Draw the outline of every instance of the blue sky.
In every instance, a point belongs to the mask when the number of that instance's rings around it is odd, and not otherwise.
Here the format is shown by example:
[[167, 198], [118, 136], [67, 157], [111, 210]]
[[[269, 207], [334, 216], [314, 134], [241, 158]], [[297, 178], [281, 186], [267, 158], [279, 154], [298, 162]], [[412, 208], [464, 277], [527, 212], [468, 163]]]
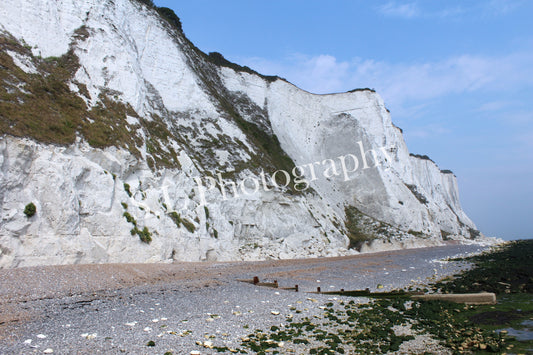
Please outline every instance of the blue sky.
[[352, 0], [323, 1], [307, 0], [232, 1], [198, 0], [194, 1], [156, 0], [156, 5], [173, 8], [182, 21], [184, 30], [189, 39], [205, 52], [218, 51], [230, 60], [250, 67], [264, 74], [279, 75], [305, 90], [317, 93], [340, 92], [362, 87], [374, 88], [383, 97], [395, 124], [402, 128], [409, 150], [414, 153], [429, 155], [442, 169], [452, 169], [457, 176], [463, 208], [484, 234], [508, 239], [533, 238], [533, 96], [533, 1], [525, 0], [442, 1], [374, 1]]

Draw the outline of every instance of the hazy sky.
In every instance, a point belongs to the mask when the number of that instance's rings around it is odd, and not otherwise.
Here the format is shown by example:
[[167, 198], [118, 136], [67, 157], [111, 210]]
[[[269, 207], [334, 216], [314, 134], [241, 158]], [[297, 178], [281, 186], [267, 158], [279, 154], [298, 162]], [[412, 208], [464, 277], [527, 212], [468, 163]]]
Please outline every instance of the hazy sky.
[[316, 93], [329, 93], [367, 87], [376, 89], [390, 110], [393, 122], [404, 130], [404, 136], [410, 152], [429, 155], [442, 169], [451, 169], [458, 177], [462, 206], [484, 234], [509, 239], [533, 237], [533, 27], [533, 1], [526, 0], [440, 1], [353, 1], [273, 0], [265, 1], [233, 0], [229, 1], [201, 0], [192, 1], [156, 0], [156, 5], [173, 8], [182, 21], [185, 34], [204, 52], [218, 51], [230, 60], [250, 67], [264, 74], [278, 75], [306, 90]]

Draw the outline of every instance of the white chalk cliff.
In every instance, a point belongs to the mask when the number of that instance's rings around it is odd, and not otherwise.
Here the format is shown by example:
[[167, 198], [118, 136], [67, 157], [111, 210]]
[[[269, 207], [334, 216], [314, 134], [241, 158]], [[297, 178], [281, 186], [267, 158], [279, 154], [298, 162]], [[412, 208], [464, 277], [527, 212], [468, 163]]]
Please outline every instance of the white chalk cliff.
[[[264, 259], [343, 255], [363, 251], [441, 244], [443, 239], [484, 240], [460, 206], [456, 177], [449, 171], [442, 172], [429, 158], [409, 154], [400, 129], [394, 126], [379, 94], [367, 89], [332, 95], [312, 95], [277, 77], [266, 77], [226, 61], [217, 54], [206, 55], [194, 47], [181, 31], [179, 20], [173, 13], [138, 0], [1, 0], [0, 13], [0, 268], [48, 264]], [[279, 169], [287, 172], [292, 181], [288, 187], [278, 187], [267, 177]], [[227, 191], [213, 185], [220, 173], [229, 186]], [[311, 188], [301, 191], [306, 183], [291, 183], [303, 173]], [[36, 214], [23, 213], [29, 203], [35, 204]], [[238, 184], [238, 196], [233, 196], [230, 181]]]

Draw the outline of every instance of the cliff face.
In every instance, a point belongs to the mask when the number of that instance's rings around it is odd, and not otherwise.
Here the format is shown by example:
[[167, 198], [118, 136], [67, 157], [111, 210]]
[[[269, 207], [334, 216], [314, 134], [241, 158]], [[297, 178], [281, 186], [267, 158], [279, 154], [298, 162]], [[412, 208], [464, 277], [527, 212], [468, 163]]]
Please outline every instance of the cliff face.
[[[460, 207], [455, 175], [443, 172], [430, 160], [409, 154], [399, 129], [394, 126], [380, 96], [369, 89], [331, 95], [312, 95], [277, 77], [265, 77], [213, 55], [208, 56], [196, 49], [181, 32], [178, 19], [170, 12], [132, 0], [41, 1], [33, 0], [3, 0], [0, 4], [0, 204], [0, 267], [83, 262], [153, 262], [171, 260], [229, 260], [340, 255], [363, 250], [439, 244], [443, 238], [474, 239], [482, 237]], [[30, 202], [36, 206], [36, 214], [28, 217], [23, 211]]]

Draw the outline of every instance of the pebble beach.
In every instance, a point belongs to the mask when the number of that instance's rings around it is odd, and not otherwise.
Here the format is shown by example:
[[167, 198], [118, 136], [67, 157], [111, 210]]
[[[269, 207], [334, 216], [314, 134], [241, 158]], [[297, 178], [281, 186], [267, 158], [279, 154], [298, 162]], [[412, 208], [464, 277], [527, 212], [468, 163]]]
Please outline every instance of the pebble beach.
[[[236, 351], [251, 332], [283, 326], [286, 319], [319, 318], [327, 304], [338, 304], [351, 301], [364, 304], [369, 299], [311, 293], [320, 287], [322, 291], [357, 290], [368, 288], [372, 291], [385, 291], [413, 286], [422, 287], [429, 282], [455, 274], [469, 267], [466, 263], [446, 260], [453, 257], [478, 253], [487, 248], [476, 245], [449, 245], [438, 247], [391, 251], [345, 257], [290, 260], [157, 264], [125, 264], [50, 266], [0, 270], [0, 354], [52, 353], [57, 354], [215, 354], [217, 346]], [[435, 341], [421, 334], [408, 344], [410, 353], [425, 352], [433, 346], [435, 351], [440, 350]], [[255, 277], [266, 282], [277, 281], [280, 288], [263, 287], [240, 281]], [[281, 344], [287, 353], [305, 353], [305, 347]], [[297, 285], [299, 292], [282, 288]]]

